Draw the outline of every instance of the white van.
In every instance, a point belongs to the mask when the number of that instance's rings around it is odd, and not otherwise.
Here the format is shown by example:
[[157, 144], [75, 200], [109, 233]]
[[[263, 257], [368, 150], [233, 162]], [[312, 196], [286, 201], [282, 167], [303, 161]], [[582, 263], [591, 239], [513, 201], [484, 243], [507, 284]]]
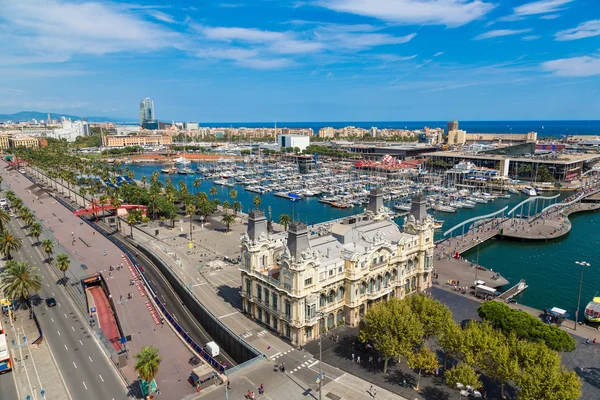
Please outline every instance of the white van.
[[206, 344], [204, 349], [212, 358], [216, 357], [220, 355], [220, 349], [216, 342], [213, 341]]

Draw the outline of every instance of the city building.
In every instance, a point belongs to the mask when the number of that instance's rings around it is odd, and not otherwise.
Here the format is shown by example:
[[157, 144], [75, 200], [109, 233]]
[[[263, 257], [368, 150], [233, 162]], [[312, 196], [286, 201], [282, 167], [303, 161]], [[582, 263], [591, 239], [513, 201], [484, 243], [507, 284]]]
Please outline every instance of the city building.
[[389, 155], [399, 160], [411, 159], [420, 157], [422, 154], [436, 151], [436, 148], [432, 146], [422, 145], [406, 145], [390, 146], [364, 145], [356, 144], [349, 146], [344, 146], [343, 149], [350, 152], [362, 154], [365, 159], [372, 160], [380, 160], [384, 155]]
[[154, 106], [153, 100], [149, 98], [145, 98], [140, 102], [139, 113], [140, 125], [144, 125], [144, 122], [153, 120], [155, 119]]
[[168, 135], [141, 135], [137, 136], [121, 135], [107, 135], [103, 137], [103, 145], [106, 147], [115, 147], [138, 146], [155, 146], [168, 145], [172, 144], [172, 137]]
[[459, 125], [457, 120], [453, 120], [455, 121], [449, 121], [447, 124], [446, 129], [446, 133], [449, 134], [449, 132], [453, 131], [454, 130], [458, 130], [458, 125]]
[[199, 130], [199, 123], [197, 122], [184, 122], [184, 129], [187, 130]]
[[320, 138], [334, 138], [336, 134], [336, 130], [332, 127], [326, 127], [319, 129], [318, 136]]
[[301, 152], [306, 149], [310, 144], [310, 140], [309, 136], [299, 135], [278, 135], [277, 142], [280, 148], [289, 148], [287, 147], [295, 148], [299, 148]]
[[426, 213], [426, 198], [420, 194], [413, 195], [411, 215], [405, 218], [402, 231], [386, 214], [381, 190], [375, 188], [371, 193], [369, 204], [365, 213], [348, 217], [333, 225], [328, 232], [311, 233], [305, 223], [293, 222], [287, 232], [271, 234], [267, 231], [267, 220], [261, 210], [250, 211], [247, 232], [241, 238], [241, 253], [242, 305], [243, 311], [298, 346], [319, 337], [319, 333], [338, 325], [357, 326], [371, 304], [378, 301], [385, 301], [391, 297], [402, 298], [430, 287], [433, 264], [434, 233], [433, 218]]
[[18, 136], [14, 137], [9, 137], [9, 145], [13, 148], [18, 147], [35, 148], [39, 147], [39, 141], [37, 138], [29, 136]]
[[9, 140], [11, 136], [7, 134], [0, 134], [0, 150], [4, 150], [10, 147], [10, 145]]
[[49, 137], [57, 139], [65, 139], [69, 142], [74, 142], [78, 136], [90, 136], [90, 128], [87, 121], [72, 121], [69, 119], [63, 117], [61, 120], [61, 128], [52, 129], [51, 133], [46, 134], [46, 137]]
[[524, 134], [514, 133], [467, 133], [465, 136], [465, 142], [487, 142], [491, 143], [496, 142], [537, 142], [537, 132], [529, 132]]
[[466, 131], [462, 130], [455, 129], [448, 131], [448, 139], [447, 141], [448, 145], [464, 145], [467, 141], [467, 135]]

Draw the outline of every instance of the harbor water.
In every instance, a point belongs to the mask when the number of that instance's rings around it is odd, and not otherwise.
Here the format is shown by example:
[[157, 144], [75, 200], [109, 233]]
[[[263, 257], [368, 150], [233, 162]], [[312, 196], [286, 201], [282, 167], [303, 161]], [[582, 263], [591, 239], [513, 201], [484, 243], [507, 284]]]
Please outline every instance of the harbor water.
[[[491, 240], [480, 246], [479, 261], [481, 265], [501, 273], [511, 284], [515, 284], [521, 279], [525, 279], [529, 285], [528, 289], [515, 299], [519, 302], [534, 308], [557, 307], [565, 309], [573, 316], [576, 308], [581, 268], [574, 261], [587, 261], [592, 265], [584, 271], [580, 311], [581, 318], [585, 306], [596, 293], [600, 292], [600, 212], [571, 215], [572, 229], [568, 235], [550, 242], [520, 242], [505, 240]], [[345, 209], [335, 208], [327, 204], [319, 203], [317, 197], [309, 197], [296, 201], [276, 197], [272, 192], [260, 195], [262, 201], [261, 208], [276, 222], [280, 215], [285, 213], [308, 224], [318, 223], [360, 213], [365, 209], [361, 205]], [[510, 199], [500, 199], [484, 204], [479, 204], [473, 209], [459, 209], [454, 213], [445, 213], [430, 211], [438, 219], [444, 221], [442, 230], [436, 232], [436, 239], [442, 238], [442, 232], [467, 219], [491, 213], [507, 206], [511, 208], [527, 197], [521, 194], [512, 194]], [[212, 180], [203, 180], [199, 188], [193, 188], [193, 182], [199, 175], [160, 174], [160, 179], [163, 183], [169, 178], [176, 187], [180, 180], [184, 180], [190, 192], [203, 191], [207, 193], [212, 186], [218, 190], [216, 196], [219, 200], [233, 202], [228, 196], [231, 189], [236, 189], [238, 195], [235, 200], [242, 204], [245, 213], [254, 207], [253, 200], [257, 193], [246, 191], [243, 186], [237, 185], [233, 188], [213, 184]], [[150, 177], [154, 171], [160, 170], [161, 166], [155, 165], [128, 165], [138, 181], [142, 176]], [[474, 249], [464, 254], [465, 258], [475, 261], [477, 251]], [[402, 218], [398, 218], [397, 223], [402, 224]], [[387, 204], [391, 208], [394, 200]], [[194, 162], [191, 168], [195, 170], [196, 166]], [[527, 215], [527, 207], [523, 212]]]

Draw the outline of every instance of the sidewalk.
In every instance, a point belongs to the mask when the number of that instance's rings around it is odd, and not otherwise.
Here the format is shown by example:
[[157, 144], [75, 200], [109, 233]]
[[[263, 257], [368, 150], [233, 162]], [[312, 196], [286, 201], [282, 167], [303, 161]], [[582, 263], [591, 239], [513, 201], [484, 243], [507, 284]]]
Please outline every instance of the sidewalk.
[[[41, 390], [43, 389], [47, 397], [53, 399], [72, 399], [68, 393], [62, 376], [47, 342], [43, 340], [39, 345], [30, 344], [39, 337], [39, 332], [33, 319], [29, 319], [29, 310], [16, 310], [17, 321], [11, 324], [7, 318], [3, 318], [3, 323], [7, 336], [8, 345], [14, 361], [13, 370], [19, 397], [24, 399], [29, 395], [33, 399], [42, 399]], [[14, 346], [11, 340], [15, 341]]]

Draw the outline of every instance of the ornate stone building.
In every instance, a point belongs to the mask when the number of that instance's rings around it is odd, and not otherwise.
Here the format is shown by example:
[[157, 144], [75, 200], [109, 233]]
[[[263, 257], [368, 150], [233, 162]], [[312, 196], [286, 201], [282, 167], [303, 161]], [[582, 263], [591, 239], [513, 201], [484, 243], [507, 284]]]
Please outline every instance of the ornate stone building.
[[420, 194], [413, 196], [411, 213], [404, 221], [402, 230], [389, 218], [383, 205], [382, 193], [376, 189], [371, 192], [369, 204], [365, 213], [349, 217], [333, 225], [329, 231], [312, 232], [301, 222], [291, 223], [289, 231], [270, 235], [267, 230], [267, 221], [262, 211], [250, 212], [247, 232], [241, 238], [241, 251], [242, 305], [245, 312], [292, 342], [299, 345], [318, 337], [318, 333], [340, 324], [356, 326], [371, 303], [395, 297], [401, 298], [412, 293], [419, 292], [431, 286], [431, 273], [433, 266], [433, 219], [427, 214], [425, 198]]

